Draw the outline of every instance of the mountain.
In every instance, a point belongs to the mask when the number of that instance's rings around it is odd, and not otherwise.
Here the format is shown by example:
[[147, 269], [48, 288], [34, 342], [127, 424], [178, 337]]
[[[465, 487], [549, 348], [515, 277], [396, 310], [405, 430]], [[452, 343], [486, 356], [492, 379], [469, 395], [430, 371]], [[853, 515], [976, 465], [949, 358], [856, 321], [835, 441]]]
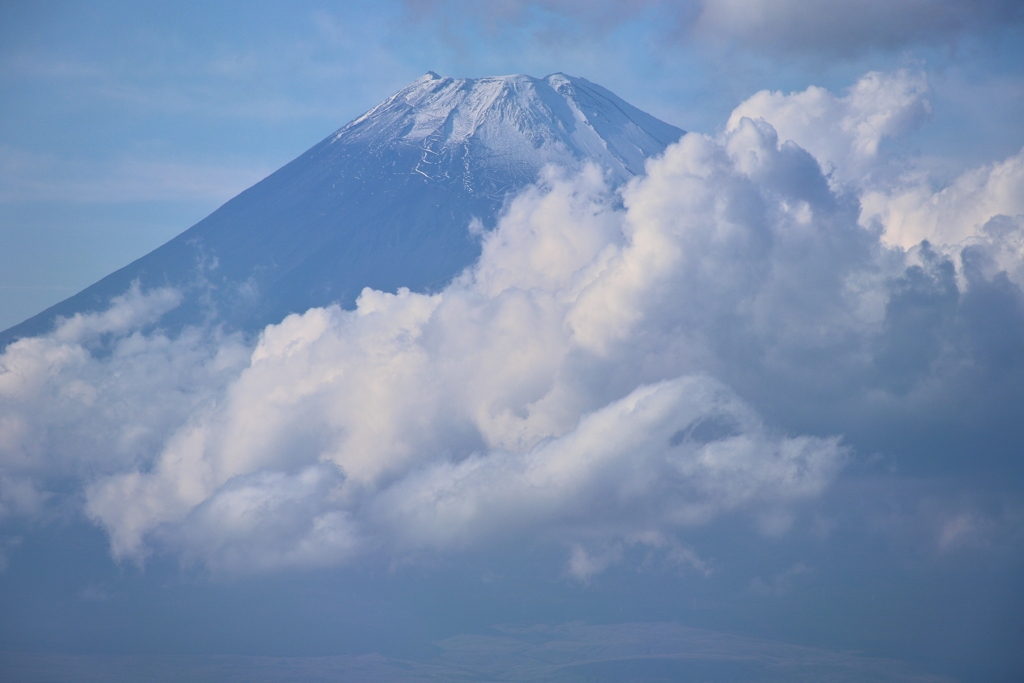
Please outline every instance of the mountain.
[[523, 75], [474, 79], [452, 79], [429, 72], [238, 196], [169, 242], [62, 302], [0, 334], [0, 349], [17, 338], [47, 333], [57, 317], [101, 309], [137, 281], [143, 289], [171, 285], [184, 291], [184, 304], [164, 316], [160, 324], [172, 328], [213, 319], [239, 329], [256, 330], [289, 314], [336, 302], [350, 307], [364, 286], [391, 291], [403, 286], [416, 290], [438, 289], [479, 255], [479, 243], [467, 229], [473, 217], [492, 226], [506, 196], [533, 181], [546, 163], [574, 167], [590, 160], [601, 165], [615, 184], [642, 172], [645, 160], [678, 139], [684, 132], [645, 113], [588, 80], [557, 74], [538, 79]]

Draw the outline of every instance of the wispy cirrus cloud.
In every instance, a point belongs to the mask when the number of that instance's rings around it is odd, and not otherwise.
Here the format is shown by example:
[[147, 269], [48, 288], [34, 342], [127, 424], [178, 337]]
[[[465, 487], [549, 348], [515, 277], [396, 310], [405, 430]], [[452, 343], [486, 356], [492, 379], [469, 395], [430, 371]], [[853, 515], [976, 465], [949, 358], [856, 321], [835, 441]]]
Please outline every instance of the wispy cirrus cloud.
[[98, 163], [94, 160], [67, 158], [50, 153], [31, 152], [5, 147], [0, 152], [0, 202], [75, 202], [98, 203], [170, 200], [226, 200], [268, 175], [273, 169], [263, 162], [246, 162], [240, 160], [227, 165], [221, 160], [207, 164], [190, 161], [156, 161], [144, 156], [128, 157]]

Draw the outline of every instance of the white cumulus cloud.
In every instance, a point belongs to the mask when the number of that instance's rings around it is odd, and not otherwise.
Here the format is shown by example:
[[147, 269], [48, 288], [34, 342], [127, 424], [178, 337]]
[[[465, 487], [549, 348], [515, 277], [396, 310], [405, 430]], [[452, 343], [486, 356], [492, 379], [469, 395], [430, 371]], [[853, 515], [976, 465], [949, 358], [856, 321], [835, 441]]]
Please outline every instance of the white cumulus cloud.
[[743, 118], [763, 119], [774, 128], [782, 141], [792, 141], [812, 153], [824, 169], [843, 182], [864, 183], [879, 164], [879, 146], [884, 138], [899, 136], [917, 127], [932, 111], [927, 99], [928, 85], [924, 74], [902, 70], [892, 73], [871, 72], [862, 77], [841, 96], [837, 96], [820, 87], [812, 86], [801, 92], [786, 94], [775, 91], [760, 91], [744, 102], [733, 111], [727, 124], [727, 131], [735, 131]]
[[[0, 357], [0, 515], [37, 516], [57, 499], [82, 500], [82, 512], [108, 532], [114, 557], [142, 563], [150, 552], [168, 552], [219, 571], [247, 571], [340, 564], [376, 554], [398, 559], [465, 550], [494, 539], [545, 538], [568, 549], [567, 574], [583, 581], [623, 557], [623, 548], [641, 544], [701, 573], [709, 568], [686, 543], [687, 531], [728, 515], [744, 519], [769, 536], [786, 533], [804, 503], [823, 495], [852, 455], [842, 435], [882, 432], [895, 421], [912, 429], [986, 428], [1024, 403], [1019, 382], [1024, 372], [1024, 297], [1008, 271], [1020, 264], [1021, 221], [987, 214], [976, 189], [1002, 180], [1004, 202], [1021, 181], [1009, 171], [978, 169], [974, 185], [932, 192], [954, 224], [990, 237], [947, 249], [883, 241], [883, 231], [861, 218], [872, 197], [856, 182], [878, 158], [878, 141], [912, 126], [925, 111], [923, 82], [905, 72], [868, 75], [841, 97], [813, 89], [795, 95], [759, 94], [738, 108], [720, 140], [689, 133], [617, 195], [608, 189], [596, 167], [571, 176], [555, 168], [510, 202], [495, 230], [484, 235], [480, 260], [437, 294], [364, 290], [355, 309], [315, 308], [267, 327], [253, 345], [213, 329], [188, 328], [174, 337], [159, 330], [159, 316], [178, 301], [174, 291], [130, 291], [106, 312], [74, 317], [47, 336], [16, 341]], [[894, 197], [904, 180], [874, 175], [871, 193], [889, 178]], [[941, 230], [922, 221], [921, 237], [938, 241]]]

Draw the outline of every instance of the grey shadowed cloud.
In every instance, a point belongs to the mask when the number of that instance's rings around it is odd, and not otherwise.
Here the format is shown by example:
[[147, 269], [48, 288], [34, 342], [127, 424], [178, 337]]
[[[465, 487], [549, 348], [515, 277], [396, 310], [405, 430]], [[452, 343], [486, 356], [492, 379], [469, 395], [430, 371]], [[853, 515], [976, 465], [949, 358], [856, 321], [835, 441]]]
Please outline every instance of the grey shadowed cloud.
[[559, 22], [550, 18], [571, 19], [574, 32], [585, 26], [590, 30], [605, 31], [620, 23], [644, 16], [656, 16], [666, 28], [665, 35], [677, 39], [696, 37], [713, 41], [737, 42], [751, 49], [770, 53], [803, 52], [842, 57], [851, 56], [869, 49], [897, 50], [914, 45], [931, 44], [954, 44], [964, 36], [1014, 26], [1019, 28], [1024, 20], [1024, 10], [1016, 0], [907, 0], [899, 2], [880, 0], [781, 0], [649, 0], [580, 2], [576, 0], [512, 0], [488, 3], [474, 3], [461, 0], [405, 0], [412, 16], [419, 19], [441, 16], [477, 16], [493, 28], [510, 23], [523, 25], [539, 23], [545, 33], [560, 31]]

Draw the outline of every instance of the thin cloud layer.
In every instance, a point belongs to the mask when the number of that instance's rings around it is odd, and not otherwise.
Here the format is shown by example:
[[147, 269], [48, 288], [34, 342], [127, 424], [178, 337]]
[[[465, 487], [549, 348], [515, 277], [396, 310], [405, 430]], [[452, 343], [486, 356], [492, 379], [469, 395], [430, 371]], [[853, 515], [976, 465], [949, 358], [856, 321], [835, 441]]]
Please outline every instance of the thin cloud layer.
[[847, 56], [872, 48], [893, 50], [916, 44], [952, 43], [971, 33], [981, 33], [1012, 25], [1020, 26], [1024, 16], [1020, 4], [1011, 0], [914, 0], [888, 3], [884, 0], [855, 0], [836, 3], [826, 0], [703, 0], [696, 30], [709, 36], [731, 38], [761, 49], [773, 52], [805, 51], [814, 53]]
[[29, 154], [4, 145], [0, 169], [0, 203], [49, 202], [112, 202], [220, 199], [231, 196], [265, 177], [272, 169], [255, 167], [252, 162], [224, 165], [147, 162], [127, 158], [115, 163], [99, 164], [86, 164], [76, 160], [61, 159], [51, 155]]
[[[901, 245], [881, 222], [864, 220], [869, 197], [900, 197], [905, 179], [874, 171], [886, 164], [878, 140], [907, 130], [928, 112], [921, 79], [904, 72], [868, 75], [840, 98], [817, 88], [790, 96], [761, 92], [737, 108], [720, 140], [692, 133], [648, 164], [647, 173], [616, 195], [593, 167], [570, 177], [555, 168], [510, 202], [496, 229], [485, 235], [480, 260], [437, 295], [363, 290], [355, 310], [313, 309], [266, 328], [254, 347], [214, 329], [191, 329], [170, 338], [153, 325], [177, 300], [174, 291], [130, 292], [104, 313], [64, 320], [51, 335], [14, 342], [0, 357], [0, 514], [36, 518], [67, 500], [108, 532], [116, 559], [141, 562], [154, 550], [227, 572], [335, 565], [375, 555], [401, 560], [471, 548], [497, 538], [543, 538], [568, 548], [567, 574], [584, 581], [621, 558], [623, 546], [644, 545], [697, 572], [708, 568], [687, 543], [687, 530], [733, 516], [772, 536], [788, 533], [804, 504], [823, 495], [855, 455], [851, 442], [885, 443], [891, 426], [955, 436], [982, 431], [1003, 435], [1024, 404], [1024, 297], [1019, 286], [1021, 217], [984, 214], [1000, 207], [955, 188], [1004, 183], [1003, 197], [1024, 195], [1022, 176], [981, 169], [920, 201], [944, 204], [957, 229], [987, 237], [953, 244], [922, 222], [923, 242]], [[995, 441], [970, 466], [998, 470], [1007, 454]], [[910, 453], [907, 461], [935, 472], [958, 464]]]
[[623, 22], [656, 15], [662, 24], [673, 28], [669, 35], [737, 43], [756, 51], [770, 53], [807, 53], [846, 58], [871, 49], [895, 50], [916, 45], [953, 44], [967, 36], [1024, 25], [1024, 11], [1015, 0], [911, 0], [897, 3], [880, 0], [849, 0], [839, 3], [828, 0], [633, 0], [626, 2], [559, 0], [508, 0], [492, 3], [471, 3], [460, 0], [405, 0], [412, 16], [421, 19], [438, 16], [481, 16], [494, 28], [510, 22], [528, 25], [539, 23], [545, 32], [558, 31], [558, 22], [544, 21], [544, 13], [572, 19], [575, 27], [586, 26], [591, 30], [606, 31]]

